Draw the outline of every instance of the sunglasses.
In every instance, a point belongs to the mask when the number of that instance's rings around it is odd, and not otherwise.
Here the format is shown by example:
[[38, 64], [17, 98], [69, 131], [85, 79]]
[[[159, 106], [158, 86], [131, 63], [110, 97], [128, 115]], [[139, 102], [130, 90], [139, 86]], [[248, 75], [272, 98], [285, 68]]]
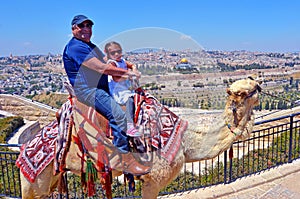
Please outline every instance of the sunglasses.
[[91, 28], [92, 26], [92, 24], [91, 23], [87, 23], [85, 24], [81, 23], [81, 24], [76, 25], [81, 29], [85, 27], [87, 28]]
[[113, 51], [109, 52], [110, 54], [114, 56], [116, 53], [121, 54], [122, 52], [122, 50], [115, 50], [117, 51]]

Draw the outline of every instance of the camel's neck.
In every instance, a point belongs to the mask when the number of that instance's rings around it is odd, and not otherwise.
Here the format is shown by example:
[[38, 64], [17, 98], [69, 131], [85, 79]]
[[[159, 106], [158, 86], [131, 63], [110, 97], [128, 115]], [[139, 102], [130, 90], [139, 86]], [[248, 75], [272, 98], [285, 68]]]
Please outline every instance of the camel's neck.
[[206, 131], [204, 131], [197, 129], [192, 130], [191, 127], [188, 130], [184, 135], [183, 140], [185, 148], [184, 152], [185, 154], [186, 162], [191, 162], [200, 160], [213, 158], [222, 152], [228, 149], [237, 138], [242, 136], [237, 136], [231, 131], [226, 123], [228, 123], [234, 128], [237, 133], [242, 133], [245, 129], [245, 127], [249, 128], [252, 131], [254, 117], [251, 117], [252, 109], [251, 107], [238, 109], [235, 114], [230, 107], [226, 106], [224, 113], [215, 121], [211, 123], [211, 128]]

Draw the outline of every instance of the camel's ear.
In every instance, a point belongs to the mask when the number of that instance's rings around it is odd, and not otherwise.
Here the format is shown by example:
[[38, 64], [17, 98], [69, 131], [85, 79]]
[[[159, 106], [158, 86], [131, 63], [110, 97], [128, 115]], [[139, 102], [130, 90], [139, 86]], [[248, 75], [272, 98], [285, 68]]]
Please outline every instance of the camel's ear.
[[249, 79], [252, 80], [256, 81], [259, 85], [262, 84], [263, 80], [263, 79], [258, 77], [254, 78], [255, 75], [251, 75], [253, 76], [248, 76]]
[[251, 80], [254, 80], [254, 77], [253, 76], [249, 76], [247, 77]]
[[232, 95], [232, 93], [230, 89], [228, 88], [227, 87], [226, 91], [228, 95]]

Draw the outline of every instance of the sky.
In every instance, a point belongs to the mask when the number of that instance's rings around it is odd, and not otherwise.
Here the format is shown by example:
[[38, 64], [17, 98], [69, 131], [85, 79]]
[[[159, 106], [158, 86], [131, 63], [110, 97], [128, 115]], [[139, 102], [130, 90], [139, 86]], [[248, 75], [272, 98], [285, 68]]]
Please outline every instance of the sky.
[[123, 1], [97, 0], [4, 0], [0, 2], [0, 57], [14, 55], [58, 54], [62, 54], [64, 47], [71, 38], [71, 19], [78, 14], [84, 14], [94, 21], [92, 42], [102, 48], [105, 41], [116, 40], [121, 43], [125, 50], [131, 50], [146, 47], [155, 47], [176, 50], [178, 46], [191, 49], [198, 47], [207, 50], [215, 50], [228, 51], [241, 50], [265, 52], [300, 52], [300, 0], [294, 0], [180, 0], [127, 0]]

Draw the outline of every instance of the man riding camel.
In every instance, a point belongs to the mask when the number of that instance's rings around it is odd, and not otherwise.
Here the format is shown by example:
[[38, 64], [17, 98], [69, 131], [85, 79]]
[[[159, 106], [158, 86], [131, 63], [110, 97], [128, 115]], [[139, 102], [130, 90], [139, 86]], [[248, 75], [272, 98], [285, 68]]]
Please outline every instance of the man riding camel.
[[109, 64], [105, 64], [104, 55], [100, 49], [94, 44], [91, 41], [93, 21], [84, 15], [76, 15], [71, 22], [73, 36], [66, 46], [63, 53], [63, 59], [64, 67], [70, 82], [75, 92], [77, 99], [83, 103], [94, 108], [98, 112], [108, 120], [114, 137], [113, 142], [114, 146], [117, 147], [121, 155], [121, 164], [115, 165], [113, 169], [120, 170], [126, 173], [130, 173], [134, 175], [142, 175], [147, 173], [150, 171], [150, 167], [145, 166], [137, 162], [130, 151], [128, 136], [126, 135], [127, 129], [127, 124], [126, 115], [119, 104], [110, 96], [108, 85], [108, 75], [122, 79], [129, 79], [133, 77], [140, 78], [141, 74], [136, 70], [126, 70]]

